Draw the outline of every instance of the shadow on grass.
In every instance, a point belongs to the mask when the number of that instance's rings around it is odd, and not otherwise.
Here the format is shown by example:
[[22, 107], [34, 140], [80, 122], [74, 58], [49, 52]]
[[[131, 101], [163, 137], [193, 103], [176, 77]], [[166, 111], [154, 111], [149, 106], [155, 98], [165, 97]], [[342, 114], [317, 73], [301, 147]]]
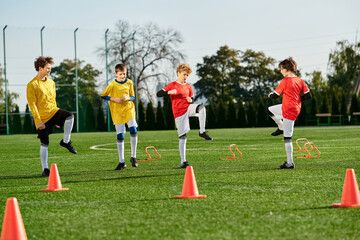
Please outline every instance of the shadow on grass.
[[24, 175], [8, 176], [2, 176], [1, 175], [0, 180], [13, 179], [31, 179], [40, 178], [44, 178], [41, 174], [37, 174], [35, 175]]
[[[90, 182], [109, 181], [118, 180], [135, 179], [150, 178], [154, 178], [171, 176], [184, 175], [184, 173], [180, 172], [182, 173], [164, 174], [153, 174], [149, 175], [133, 176], [125, 176], [110, 178], [93, 179], [83, 180], [77, 180], [63, 181], [63, 183], [75, 183]], [[112, 171], [114, 171], [113, 169]]]

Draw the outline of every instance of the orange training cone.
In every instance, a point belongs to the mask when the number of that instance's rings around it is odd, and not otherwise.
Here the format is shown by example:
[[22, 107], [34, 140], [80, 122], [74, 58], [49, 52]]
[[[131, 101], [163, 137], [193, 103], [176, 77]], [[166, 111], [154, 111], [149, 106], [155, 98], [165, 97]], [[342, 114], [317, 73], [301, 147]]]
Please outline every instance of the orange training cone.
[[341, 203], [335, 203], [331, 205], [334, 207], [348, 207], [346, 208], [355, 207], [360, 207], [360, 197], [359, 190], [357, 182], [354, 171], [354, 169], [347, 169], [345, 179], [342, 196]]
[[8, 198], [7, 201], [3, 223], [2, 228], [1, 236], [1, 240], [5, 240], [9, 239], [14, 240], [27, 240], [27, 237], [24, 226], [18, 203], [16, 198]]
[[56, 164], [52, 164], [51, 167], [48, 183], [48, 185], [47, 189], [43, 189], [40, 191], [58, 191], [69, 190], [69, 188], [62, 188], [62, 186], [59, 175], [58, 171], [57, 166]]
[[206, 195], [199, 195], [195, 177], [192, 166], [187, 166], [184, 179], [182, 194], [181, 196], [175, 196], [175, 198], [206, 198]]

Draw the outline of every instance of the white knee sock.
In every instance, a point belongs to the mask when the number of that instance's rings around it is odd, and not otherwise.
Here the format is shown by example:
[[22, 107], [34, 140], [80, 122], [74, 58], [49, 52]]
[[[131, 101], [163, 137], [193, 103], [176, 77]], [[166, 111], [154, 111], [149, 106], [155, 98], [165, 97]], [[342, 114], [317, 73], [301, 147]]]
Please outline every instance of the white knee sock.
[[130, 135], [131, 151], [131, 157], [136, 158], [137, 143], [138, 139], [137, 134], [132, 134]]
[[294, 164], [293, 163], [293, 147], [292, 140], [290, 139], [286, 139], [284, 140], [285, 142], [285, 148], [287, 156], [287, 163], [290, 165]]
[[64, 125], [64, 134], [63, 141], [64, 143], [68, 143], [70, 140], [71, 133], [73, 126], [74, 121], [74, 117], [73, 115], [67, 118], [66, 119]]
[[124, 140], [118, 140], [117, 143], [118, 153], [119, 157], [119, 161], [120, 163], [124, 163]]
[[40, 155], [42, 167], [43, 169], [48, 168], [48, 145], [42, 144], [41, 143], [40, 150]]
[[201, 133], [205, 132], [206, 116], [206, 111], [205, 107], [202, 107], [200, 111], [199, 112], [199, 121], [200, 133]]
[[181, 160], [181, 163], [186, 162], [186, 145], [187, 139], [186, 137], [184, 138], [179, 138], [179, 148]]

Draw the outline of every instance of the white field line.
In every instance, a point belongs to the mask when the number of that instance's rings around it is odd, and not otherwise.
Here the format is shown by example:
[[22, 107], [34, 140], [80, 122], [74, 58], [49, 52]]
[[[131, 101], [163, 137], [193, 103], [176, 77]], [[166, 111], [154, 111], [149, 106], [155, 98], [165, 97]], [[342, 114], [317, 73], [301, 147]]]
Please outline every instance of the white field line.
[[[259, 150], [263, 150], [266, 146], [271, 145], [269, 144], [267, 145], [238, 145], [238, 147], [240, 151], [245, 150], [255, 150], [253, 151]], [[102, 148], [103, 146], [116, 145], [116, 143], [106, 143], [108, 144], [95, 145], [90, 147], [91, 150], [113, 151], [117, 151], [117, 148]], [[218, 151], [227, 150], [228, 148], [229, 147], [223, 148], [215, 148], [211, 147], [213, 148], [188, 148], [185, 150], [190, 151], [212, 151], [216, 150]], [[331, 148], [340, 149], [360, 149], [360, 147], [358, 146], [339, 146], [341, 147], [333, 146], [321, 146], [321, 149], [327, 149]], [[177, 148], [175, 149], [157, 149], [157, 151], [165, 152], [178, 151], [180, 150]], [[281, 147], [271, 148], [274, 149], [283, 149], [283, 148], [282, 144]], [[297, 147], [295, 143], [294, 145], [294, 149], [295, 151], [295, 147], [297, 151]], [[272, 145], [278, 145], [280, 144], [270, 144]], [[264, 147], [260, 147], [260, 146], [264, 146]]]

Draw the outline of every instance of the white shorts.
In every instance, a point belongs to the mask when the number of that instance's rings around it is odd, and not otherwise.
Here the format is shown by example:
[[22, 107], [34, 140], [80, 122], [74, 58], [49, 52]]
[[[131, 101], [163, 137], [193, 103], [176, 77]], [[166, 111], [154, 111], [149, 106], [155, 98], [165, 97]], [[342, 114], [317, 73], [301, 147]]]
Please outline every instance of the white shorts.
[[283, 136], [286, 137], [292, 137], [294, 128], [294, 125], [295, 121], [283, 118], [283, 128], [284, 126], [283, 132]]
[[295, 121], [283, 118], [282, 111], [282, 104], [277, 104], [279, 105], [274, 105], [269, 107], [269, 111], [270, 111], [274, 114], [275, 118], [280, 119], [283, 121], [283, 136], [286, 137], [292, 137], [294, 128], [294, 125]]
[[199, 104], [190, 104], [186, 113], [181, 116], [177, 117], [175, 120], [177, 130], [179, 137], [185, 134], [190, 131], [190, 128], [189, 117], [198, 117], [198, 113], [196, 113], [196, 109]]
[[[126, 131], [126, 129], [125, 124], [116, 124], [115, 127], [117, 135], [118, 134], [127, 132]], [[136, 121], [135, 119], [131, 119], [126, 123], [129, 129], [131, 127], [136, 127], [138, 126]]]

